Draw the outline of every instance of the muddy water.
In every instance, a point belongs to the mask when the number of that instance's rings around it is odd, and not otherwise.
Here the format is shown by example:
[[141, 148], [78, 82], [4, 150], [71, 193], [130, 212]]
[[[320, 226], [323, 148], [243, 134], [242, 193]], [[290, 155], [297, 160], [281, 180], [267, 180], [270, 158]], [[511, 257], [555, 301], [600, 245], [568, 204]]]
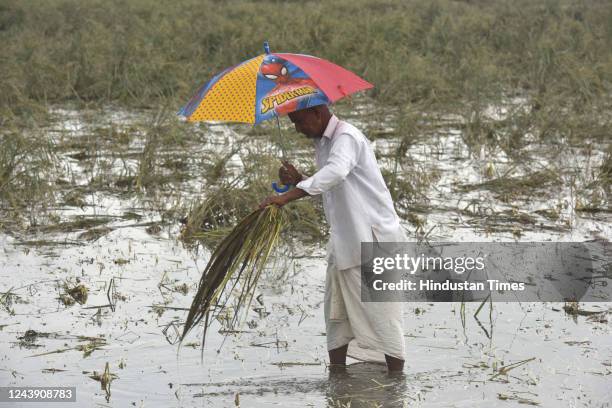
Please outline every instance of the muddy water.
[[[215, 323], [209, 332], [206, 348], [201, 355], [199, 333], [192, 333], [180, 349], [174, 344], [207, 258], [207, 252], [192, 253], [177, 242], [178, 224], [162, 220], [161, 211], [141, 198], [102, 191], [86, 194], [84, 207], [66, 206], [57, 210], [62, 220], [74, 220], [77, 215], [103, 219], [107, 229], [95, 240], [82, 235], [87, 229], [40, 232], [22, 239], [0, 234], [0, 275], [3, 297], [0, 314], [0, 383], [8, 386], [76, 386], [78, 406], [190, 407], [195, 406], [293, 407], [464, 406], [604, 406], [612, 400], [610, 385], [612, 370], [612, 346], [609, 313], [597, 318], [565, 315], [562, 303], [495, 304], [492, 311], [486, 306], [474, 320], [477, 304], [466, 304], [466, 325], [462, 325], [460, 303], [415, 303], [405, 305], [407, 364], [404, 377], [388, 377], [382, 365], [352, 364], [345, 374], [328, 373], [322, 308], [325, 262], [321, 248], [306, 248], [302, 252], [309, 256], [291, 260], [283, 271], [270, 271], [261, 281], [261, 295], [240, 332], [224, 333], [222, 323]], [[422, 187], [430, 202], [417, 212], [418, 222], [405, 222], [411, 236], [428, 233], [429, 240], [581, 240], [612, 236], [612, 224], [606, 215], [577, 213], [562, 205], [578, 198], [563, 186], [551, 193], [517, 195], [510, 203], [496, 198], [497, 192], [484, 186], [457, 191], [457, 186], [484, 183], [483, 168], [490, 161], [502, 175], [513, 163], [501, 152], [469, 153], [459, 131], [450, 127], [410, 146], [402, 173], [419, 170], [438, 174]], [[67, 138], [91, 137], [87, 119], [78, 112], [58, 109], [56, 123], [50, 131]], [[193, 149], [224, 149], [235, 134], [227, 127], [213, 126], [206, 141]], [[85, 184], [97, 168], [69, 157], [70, 151], [63, 153], [63, 164], [76, 181]], [[393, 167], [392, 159], [384, 155], [398, 143], [392, 139], [377, 139], [375, 145], [385, 168]], [[89, 288], [85, 303], [66, 304], [66, 289], [80, 285]], [[583, 168], [587, 159], [580, 151], [563, 151], [565, 167]], [[113, 156], [104, 168], [118, 173], [138, 164]], [[140, 120], [140, 115], [116, 111], [109, 122], [129, 125]], [[97, 379], [107, 362], [113, 379], [105, 391]], [[559, 217], [551, 220], [534, 211], [559, 207]], [[125, 146], [126, 153], [142, 151], [142, 141], [137, 138]], [[185, 196], [198, 190], [197, 180], [182, 184]], [[582, 304], [586, 310], [607, 311], [610, 304]], [[596, 149], [588, 158], [594, 167], [604, 154]], [[483, 224], [483, 211], [503, 215]], [[528, 214], [536, 220], [527, 223], [515, 214]], [[233, 157], [233, 166], [240, 170], [240, 158]]]

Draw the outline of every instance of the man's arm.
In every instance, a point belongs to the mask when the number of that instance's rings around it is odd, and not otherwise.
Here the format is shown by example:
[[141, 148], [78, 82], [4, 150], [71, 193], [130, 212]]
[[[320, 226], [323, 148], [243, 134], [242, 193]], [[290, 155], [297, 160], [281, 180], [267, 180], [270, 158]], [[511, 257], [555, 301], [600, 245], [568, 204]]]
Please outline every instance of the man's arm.
[[271, 204], [281, 207], [292, 201], [296, 200], [310, 194], [299, 188], [295, 188], [285, 193], [280, 195], [270, 196], [265, 199], [260, 203], [259, 208], [263, 208]]
[[[342, 134], [331, 149], [329, 157], [324, 166], [312, 176], [301, 180], [297, 183], [297, 187], [284, 194], [276, 196], [269, 196], [258, 206], [262, 208], [270, 204], [274, 204], [281, 207], [290, 202], [308, 195], [316, 195], [330, 190], [339, 184], [343, 182], [346, 177], [357, 163], [360, 152], [360, 144], [352, 135], [346, 134]], [[285, 170], [289, 170], [284, 164]]]
[[311, 195], [317, 195], [329, 191], [344, 181], [344, 180], [357, 164], [361, 150], [360, 142], [351, 134], [346, 133], [338, 136], [330, 152], [329, 156], [324, 166], [312, 176], [302, 180], [296, 186]]

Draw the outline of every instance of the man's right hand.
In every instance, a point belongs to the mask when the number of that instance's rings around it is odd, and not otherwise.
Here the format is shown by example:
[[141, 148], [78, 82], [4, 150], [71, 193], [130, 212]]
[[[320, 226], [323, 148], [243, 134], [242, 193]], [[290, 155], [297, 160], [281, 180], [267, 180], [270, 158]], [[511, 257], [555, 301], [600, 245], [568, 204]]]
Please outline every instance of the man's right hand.
[[283, 166], [279, 168], [279, 178], [281, 182], [285, 185], [297, 185], [301, 180], [302, 182], [303, 177], [292, 164], [284, 160], [282, 162]]

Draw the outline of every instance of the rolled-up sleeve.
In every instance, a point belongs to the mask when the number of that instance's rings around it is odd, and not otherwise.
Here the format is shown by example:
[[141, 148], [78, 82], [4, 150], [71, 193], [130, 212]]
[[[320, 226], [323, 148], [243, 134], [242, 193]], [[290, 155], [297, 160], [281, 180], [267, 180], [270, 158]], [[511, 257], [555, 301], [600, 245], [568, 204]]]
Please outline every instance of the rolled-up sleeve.
[[317, 195], [328, 191], [344, 181], [344, 180], [350, 172], [357, 164], [360, 152], [360, 143], [352, 134], [345, 133], [335, 136], [338, 140], [335, 140], [330, 152], [329, 156], [324, 166], [312, 176], [298, 183], [296, 187], [301, 189], [310, 195]]

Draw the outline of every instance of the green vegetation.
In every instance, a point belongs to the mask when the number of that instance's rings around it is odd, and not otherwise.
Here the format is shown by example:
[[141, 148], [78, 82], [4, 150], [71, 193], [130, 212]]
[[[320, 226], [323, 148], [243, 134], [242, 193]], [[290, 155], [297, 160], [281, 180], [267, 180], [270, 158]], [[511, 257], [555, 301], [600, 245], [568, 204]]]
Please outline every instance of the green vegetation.
[[[482, 168], [483, 180], [455, 180], [451, 189], [458, 197], [488, 190], [498, 202], [478, 204], [479, 209], [449, 208], [459, 214], [487, 214], [499, 203], [508, 212], [516, 199], [539, 196], [554, 199], [554, 206], [535, 210], [537, 214], [555, 214], [569, 205], [585, 214], [609, 213], [612, 111], [612, 2], [600, 0], [458, 0], [343, 0], [332, 2], [296, 1], [181, 1], [170, 5], [151, 0], [118, 1], [28, 0], [0, 3], [0, 215], [0, 231], [52, 232], [79, 229], [80, 221], [42, 215], [60, 205], [82, 209], [90, 205], [95, 194], [140, 198], [146, 208], [162, 212], [162, 221], [170, 223], [191, 213], [186, 231], [207, 233], [199, 241], [214, 245], [268, 193], [278, 165], [278, 152], [269, 144], [273, 123], [252, 127], [237, 125], [228, 149], [200, 148], [215, 135], [213, 127], [179, 123], [174, 114], [201, 84], [222, 69], [261, 53], [263, 40], [269, 40], [273, 51], [301, 52], [321, 56], [349, 68], [376, 85], [374, 90], [338, 103], [334, 109], [350, 120], [357, 120], [370, 138], [390, 146], [388, 151], [376, 150], [400, 215], [423, 233], [432, 201], [426, 194], [438, 185], [445, 170], [419, 161], [413, 151], [420, 146], [430, 155], [442, 155], [447, 147], [436, 144], [441, 135], [457, 131], [469, 154], [443, 160], [469, 160]], [[287, 207], [293, 234], [306, 242], [320, 242], [325, 232], [317, 202], [306, 200]], [[56, 117], [47, 108], [68, 105], [83, 115], [87, 127], [79, 137], [64, 130], [48, 132]], [[307, 141], [288, 130], [284, 135], [291, 140], [289, 156], [307, 171], [313, 166]], [[112, 230], [109, 226], [87, 225], [80, 239], [96, 239]], [[567, 166], [565, 160], [580, 153], [594, 166]], [[139, 112], [138, 120], [114, 120], [107, 112]], [[65, 161], [79, 161], [79, 175], [68, 172]], [[232, 157], [241, 160], [240, 175], [227, 165]], [[569, 204], [561, 202], [568, 189], [572, 195]]]
[[117, 101], [135, 106], [156, 106], [162, 99], [171, 98], [174, 107], [185, 101], [198, 86], [218, 71], [262, 52], [262, 41], [269, 40], [274, 51], [310, 53], [330, 59], [355, 71], [377, 85], [372, 94], [379, 102], [396, 104], [423, 102], [459, 107], [467, 101], [472, 105], [523, 92], [529, 93], [533, 106], [542, 108], [552, 103], [583, 110], [609, 96], [612, 77], [612, 3], [600, 0], [476, 0], [472, 1], [428, 0], [343, 0], [332, 2], [293, 1], [206, 1], [186, 0], [168, 4], [151, 0], [118, 1], [25, 0], [17, 2], [0, 2], [0, 39], [2, 46], [0, 100], [2, 116], [32, 112], [35, 105], [71, 100], [103, 102]]
[[23, 228], [13, 210], [19, 210], [19, 213], [29, 220], [29, 225], [36, 225], [36, 214], [53, 204], [56, 198], [55, 193], [54, 178], [58, 173], [57, 160], [51, 140], [37, 131], [18, 130], [12, 127], [5, 127], [0, 134], [0, 215], [6, 215], [0, 218], [0, 229], [6, 229], [10, 230]]

